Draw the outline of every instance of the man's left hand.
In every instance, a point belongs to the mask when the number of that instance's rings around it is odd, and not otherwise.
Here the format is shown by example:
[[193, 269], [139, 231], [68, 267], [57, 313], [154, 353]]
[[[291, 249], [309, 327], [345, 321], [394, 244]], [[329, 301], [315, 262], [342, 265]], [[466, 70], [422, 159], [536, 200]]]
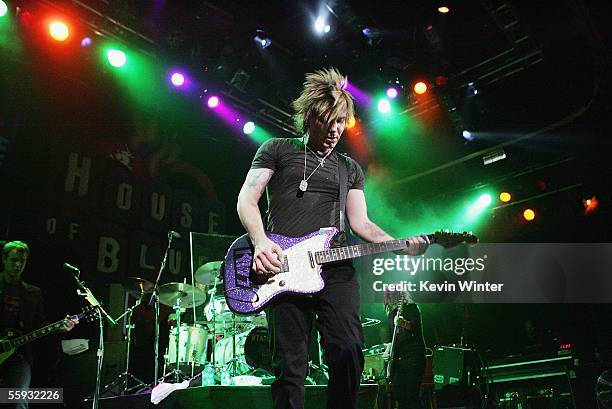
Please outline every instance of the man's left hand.
[[64, 320], [64, 321], [60, 329], [61, 332], [66, 332], [71, 331], [74, 327], [75, 325], [79, 323], [78, 319], [71, 319], [68, 315]]
[[413, 256], [417, 256], [425, 253], [430, 243], [430, 241], [426, 234], [422, 234], [418, 236], [408, 238], [408, 246], [405, 250], [401, 250], [399, 253], [405, 254]]

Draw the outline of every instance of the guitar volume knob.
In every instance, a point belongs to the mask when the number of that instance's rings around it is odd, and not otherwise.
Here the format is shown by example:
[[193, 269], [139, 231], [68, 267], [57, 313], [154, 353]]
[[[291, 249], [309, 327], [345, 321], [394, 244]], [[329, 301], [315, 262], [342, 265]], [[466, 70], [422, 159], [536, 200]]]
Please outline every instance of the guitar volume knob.
[[285, 281], [284, 280], [280, 280], [279, 282], [279, 286], [282, 287], [286, 286], [285, 285]]

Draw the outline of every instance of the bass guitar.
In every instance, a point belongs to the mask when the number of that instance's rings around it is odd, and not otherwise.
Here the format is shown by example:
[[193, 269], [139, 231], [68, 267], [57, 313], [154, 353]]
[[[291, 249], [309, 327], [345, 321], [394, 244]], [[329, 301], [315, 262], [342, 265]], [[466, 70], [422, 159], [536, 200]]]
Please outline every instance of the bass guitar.
[[[326, 227], [302, 237], [287, 237], [272, 233], [267, 233], [268, 238], [281, 247], [285, 257], [279, 273], [274, 275], [259, 275], [252, 270], [253, 258], [253, 246], [247, 234], [235, 240], [227, 252], [224, 262], [223, 273], [227, 305], [235, 313], [248, 315], [261, 311], [280, 295], [288, 293], [309, 295], [323, 290], [324, 283], [321, 273], [323, 264], [355, 258], [367, 255], [406, 249], [409, 245], [408, 239], [400, 239], [377, 243], [368, 243], [350, 246], [331, 248], [334, 237], [339, 233], [336, 227]], [[464, 243], [475, 243], [479, 240], [474, 235], [467, 233], [438, 232], [428, 235], [430, 242], [449, 247]]]

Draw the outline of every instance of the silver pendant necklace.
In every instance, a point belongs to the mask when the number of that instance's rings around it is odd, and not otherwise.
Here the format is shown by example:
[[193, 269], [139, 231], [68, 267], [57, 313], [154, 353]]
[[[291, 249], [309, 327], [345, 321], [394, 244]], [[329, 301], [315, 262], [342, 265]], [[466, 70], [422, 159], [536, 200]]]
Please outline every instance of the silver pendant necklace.
[[[323, 158], [319, 158], [306, 144], [304, 138], [304, 167], [303, 178], [299, 185], [299, 190], [302, 192], [306, 192], [308, 185], [308, 181], [318, 168], [324, 166], [324, 162], [333, 150], [330, 150]], [[306, 176], [307, 154], [307, 149], [311, 151], [315, 156], [318, 159], [319, 163], [310, 174], [307, 178]]]

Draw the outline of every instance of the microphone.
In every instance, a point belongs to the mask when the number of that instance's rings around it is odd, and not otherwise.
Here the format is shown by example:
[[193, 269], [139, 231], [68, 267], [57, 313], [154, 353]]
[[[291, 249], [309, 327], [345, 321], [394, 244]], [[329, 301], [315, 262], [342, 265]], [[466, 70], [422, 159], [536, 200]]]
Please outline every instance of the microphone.
[[63, 266], [64, 268], [73, 272], [74, 273], [80, 274], [80, 269], [68, 263], [64, 263]]
[[180, 233], [176, 232], [177, 231], [170, 230], [168, 233], [168, 237], [170, 237], [178, 239], [182, 237]]

